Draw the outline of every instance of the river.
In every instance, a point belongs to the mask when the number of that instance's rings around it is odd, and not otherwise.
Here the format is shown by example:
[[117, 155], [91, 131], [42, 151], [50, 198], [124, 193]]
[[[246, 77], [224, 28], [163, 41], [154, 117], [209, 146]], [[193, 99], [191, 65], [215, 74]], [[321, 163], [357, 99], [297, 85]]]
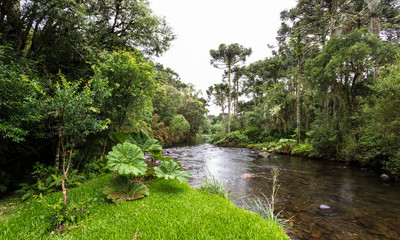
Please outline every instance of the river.
[[[281, 218], [288, 219], [293, 223], [293, 228], [288, 230], [289, 236], [293, 239], [400, 239], [400, 184], [393, 181], [383, 181], [374, 171], [347, 166], [343, 163], [305, 158], [293, 156], [272, 154], [268, 159], [258, 158], [258, 153], [249, 149], [237, 148], [222, 148], [206, 143], [206, 139], [197, 139], [195, 143], [187, 145], [165, 149], [167, 155], [181, 162], [183, 170], [190, 170], [192, 177], [189, 183], [194, 187], [198, 187], [204, 182], [204, 175], [207, 171], [221, 181], [225, 182], [231, 194], [232, 201], [241, 207], [244, 201], [254, 198], [259, 198], [264, 194], [268, 196], [272, 185], [271, 168], [279, 168], [279, 179], [280, 188], [277, 197], [275, 209]], [[251, 174], [253, 178], [245, 179], [239, 178], [243, 174]], [[329, 209], [320, 209], [321, 205], [329, 206]]]

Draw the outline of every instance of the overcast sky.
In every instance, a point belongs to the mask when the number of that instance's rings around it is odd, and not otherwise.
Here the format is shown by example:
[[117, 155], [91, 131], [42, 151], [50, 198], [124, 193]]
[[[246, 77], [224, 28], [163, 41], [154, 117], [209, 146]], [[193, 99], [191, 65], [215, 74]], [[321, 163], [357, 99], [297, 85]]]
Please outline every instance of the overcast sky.
[[[172, 42], [172, 47], [160, 57], [154, 60], [177, 72], [183, 82], [195, 84], [197, 90], [202, 90], [203, 97], [207, 98], [205, 91], [209, 86], [222, 81], [223, 70], [214, 68], [210, 63], [209, 50], [218, 48], [221, 43], [229, 44], [238, 43], [247, 48], [252, 48], [253, 52], [246, 64], [272, 56], [267, 44], [276, 45], [276, 34], [280, 26], [280, 11], [296, 6], [296, 0], [280, 0], [276, 1], [260, 0], [166, 0], [149, 0], [151, 9], [157, 16], [164, 16], [178, 38]], [[216, 108], [209, 108], [211, 114], [217, 114]]]

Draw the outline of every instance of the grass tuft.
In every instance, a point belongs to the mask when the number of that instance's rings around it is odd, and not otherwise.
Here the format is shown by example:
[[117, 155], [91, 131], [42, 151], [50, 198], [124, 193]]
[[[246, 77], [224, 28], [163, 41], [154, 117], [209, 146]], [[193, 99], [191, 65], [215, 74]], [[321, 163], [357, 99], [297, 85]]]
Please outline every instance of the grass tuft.
[[280, 186], [278, 182], [279, 169], [275, 168], [271, 168], [271, 173], [273, 178], [273, 182], [270, 197], [268, 197], [262, 194], [263, 198], [255, 198], [251, 199], [251, 204], [244, 203], [245, 209], [253, 211], [257, 214], [265, 218], [267, 221], [274, 222], [281, 227], [285, 229], [289, 227], [288, 223], [291, 219], [284, 219], [278, 218], [281, 212], [275, 213], [275, 200]]
[[200, 188], [200, 190], [211, 194], [214, 194], [221, 197], [225, 199], [229, 199], [230, 195], [228, 190], [224, 182], [220, 181], [213, 176], [209, 171], [206, 175], [205, 173], [205, 179], [203, 183]]

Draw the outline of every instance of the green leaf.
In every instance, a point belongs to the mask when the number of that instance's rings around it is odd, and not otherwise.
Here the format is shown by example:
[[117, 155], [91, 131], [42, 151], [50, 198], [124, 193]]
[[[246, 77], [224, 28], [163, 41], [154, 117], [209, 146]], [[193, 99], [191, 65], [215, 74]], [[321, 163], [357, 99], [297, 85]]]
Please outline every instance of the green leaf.
[[130, 133], [124, 132], [118, 132], [114, 133], [110, 133], [110, 136], [113, 141], [117, 143], [121, 143], [121, 144], [125, 142], [128, 138], [129, 140]]
[[134, 182], [135, 181], [131, 180], [126, 176], [121, 175], [116, 178], [110, 180], [105, 186], [103, 190], [103, 193], [116, 204], [126, 201], [138, 199], [149, 195], [149, 190], [146, 185]]
[[131, 174], [135, 176], [145, 174], [147, 167], [146, 163], [143, 161], [144, 157], [143, 153], [139, 147], [128, 142], [123, 143], [125, 144], [119, 144], [113, 147], [112, 151], [108, 153], [107, 157], [109, 166], [111, 171], [116, 171], [120, 174], [125, 175], [129, 175]]
[[156, 169], [155, 172], [156, 176], [160, 178], [171, 179], [175, 179], [175, 178], [182, 182], [183, 181], [189, 181], [190, 177], [190, 172], [186, 171], [180, 171], [180, 167], [178, 163], [172, 160], [173, 161], [161, 161], [161, 166]]
[[129, 137], [126, 141], [136, 145], [140, 147], [141, 148], [143, 152], [150, 152], [154, 158], [159, 159], [162, 153], [162, 146], [160, 145], [158, 140], [154, 139], [153, 139], [146, 133], [142, 130], [138, 131], [140, 132], [135, 132], [131, 133]]

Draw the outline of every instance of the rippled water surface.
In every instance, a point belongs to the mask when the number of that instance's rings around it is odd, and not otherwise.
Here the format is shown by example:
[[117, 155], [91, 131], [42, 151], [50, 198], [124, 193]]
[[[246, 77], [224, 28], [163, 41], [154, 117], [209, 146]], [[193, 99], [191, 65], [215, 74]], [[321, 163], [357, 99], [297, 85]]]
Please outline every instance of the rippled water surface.
[[[268, 159], [257, 158], [258, 153], [247, 149], [235, 148], [222, 148], [205, 143], [206, 139], [198, 139], [194, 145], [190, 146], [170, 148], [166, 149], [166, 154], [180, 161], [184, 170], [189, 170], [192, 174], [191, 185], [197, 187], [201, 185], [204, 178], [204, 173], [208, 171], [218, 179], [226, 182], [235, 203], [240, 205], [247, 199], [259, 197], [269, 194], [272, 181], [270, 169], [275, 167], [279, 169], [279, 177], [280, 187], [276, 206], [277, 212], [282, 211], [280, 216], [293, 222], [293, 230], [289, 230], [290, 236], [294, 239], [400, 239], [400, 185], [394, 182], [381, 180], [378, 175], [368, 170], [347, 166], [342, 163], [326, 161], [283, 155], [273, 155]], [[251, 179], [241, 179], [240, 176], [245, 173], [253, 175]], [[323, 204], [331, 207], [323, 211], [318, 207]]]

